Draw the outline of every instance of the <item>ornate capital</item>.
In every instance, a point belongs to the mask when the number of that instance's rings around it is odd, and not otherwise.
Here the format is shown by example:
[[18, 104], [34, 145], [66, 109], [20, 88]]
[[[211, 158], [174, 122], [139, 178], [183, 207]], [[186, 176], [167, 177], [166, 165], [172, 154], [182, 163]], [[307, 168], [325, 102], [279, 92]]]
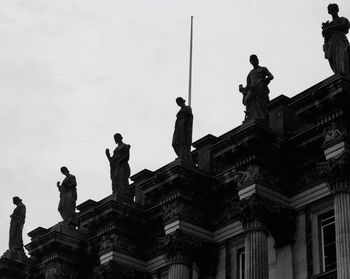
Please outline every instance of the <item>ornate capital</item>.
[[319, 170], [320, 175], [326, 179], [328, 183], [329, 188], [332, 193], [335, 194], [342, 192], [350, 193], [350, 158], [349, 154], [345, 153], [335, 158], [331, 158], [327, 160], [327, 162], [319, 164]]
[[201, 241], [196, 239], [188, 234], [187, 234], [180, 230], [176, 230], [175, 232], [171, 234], [166, 236], [165, 243], [165, 248], [167, 255], [168, 260], [170, 264], [177, 263], [191, 264], [194, 257], [197, 249], [201, 246]]
[[267, 232], [267, 222], [269, 215], [270, 202], [262, 198], [258, 194], [254, 194], [248, 198], [244, 199], [240, 201], [240, 217], [243, 227], [245, 231], [258, 230], [262, 231]]
[[147, 278], [145, 272], [139, 271], [135, 269], [133, 269], [129, 266], [124, 266], [126, 265], [119, 264], [113, 261], [109, 261], [109, 262], [103, 265], [94, 268], [94, 273], [92, 278], [95, 279], [106, 279], [123, 278], [127, 279], [142, 278]]

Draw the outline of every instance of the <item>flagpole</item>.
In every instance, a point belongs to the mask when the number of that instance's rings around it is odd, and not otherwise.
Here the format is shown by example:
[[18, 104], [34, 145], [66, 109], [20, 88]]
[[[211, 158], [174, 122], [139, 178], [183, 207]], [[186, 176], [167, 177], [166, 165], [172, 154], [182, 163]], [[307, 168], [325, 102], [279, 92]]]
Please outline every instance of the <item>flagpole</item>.
[[190, 54], [189, 71], [189, 84], [188, 99], [188, 103], [190, 107], [191, 105], [191, 99], [192, 95], [191, 91], [192, 87], [192, 55], [193, 37], [193, 16], [191, 16], [191, 24], [190, 41]]

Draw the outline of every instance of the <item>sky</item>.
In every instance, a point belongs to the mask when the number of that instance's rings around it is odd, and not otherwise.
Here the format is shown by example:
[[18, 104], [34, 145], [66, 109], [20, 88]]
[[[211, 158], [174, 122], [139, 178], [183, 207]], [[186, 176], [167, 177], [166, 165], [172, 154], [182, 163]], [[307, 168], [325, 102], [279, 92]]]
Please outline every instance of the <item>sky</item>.
[[[187, 100], [189, 52], [190, 16], [194, 15], [192, 106], [194, 116], [193, 141], [209, 134], [218, 136], [241, 124], [244, 118], [244, 109], [238, 84], [245, 85], [247, 73], [252, 69], [248, 58], [253, 53], [258, 55], [261, 65], [267, 67], [275, 78], [270, 84], [270, 100], [282, 94], [292, 97], [333, 74], [322, 51], [321, 23], [330, 19], [326, 9], [330, 1], [318, 0], [259, 0], [176, 0], [131, 0], [127, 1], [113, 0], [59, 0], [0, 0], [0, 132], [0, 257], [8, 247], [9, 217], [13, 210], [12, 196], [20, 196], [27, 207], [27, 217], [23, 233], [25, 245], [30, 241], [26, 234], [39, 226], [49, 228], [61, 220], [57, 208], [60, 197], [55, 182], [64, 180], [59, 168], [64, 165], [76, 176], [78, 184], [78, 205], [88, 199], [99, 200], [112, 193], [109, 175], [109, 163], [105, 156], [105, 148], [114, 149], [113, 135], [118, 132], [122, 134], [125, 142], [131, 145], [130, 164], [132, 175], [146, 168], [153, 171], [174, 160], [176, 156], [171, 146], [172, 135], [178, 107], [174, 101], [179, 95]], [[340, 14], [350, 18], [350, 0], [337, 1], [340, 8]]]

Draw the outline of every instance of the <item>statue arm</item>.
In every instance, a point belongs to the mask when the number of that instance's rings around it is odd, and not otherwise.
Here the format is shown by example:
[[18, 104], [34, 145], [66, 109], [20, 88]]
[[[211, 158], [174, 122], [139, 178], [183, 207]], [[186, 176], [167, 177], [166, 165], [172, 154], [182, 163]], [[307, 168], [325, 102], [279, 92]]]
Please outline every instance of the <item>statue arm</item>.
[[106, 148], [105, 153], [108, 160], [111, 161], [112, 157], [111, 158], [110, 152], [108, 148]]
[[265, 67], [264, 66], [265, 75], [266, 74], [265, 80], [268, 84], [272, 79], [273, 81], [274, 77], [270, 71]]
[[324, 26], [323, 31], [323, 33], [329, 31], [342, 31], [346, 33], [347, 34], [349, 30], [350, 26], [349, 20], [346, 18], [342, 17], [337, 23], [333, 23], [333, 22], [328, 24]]

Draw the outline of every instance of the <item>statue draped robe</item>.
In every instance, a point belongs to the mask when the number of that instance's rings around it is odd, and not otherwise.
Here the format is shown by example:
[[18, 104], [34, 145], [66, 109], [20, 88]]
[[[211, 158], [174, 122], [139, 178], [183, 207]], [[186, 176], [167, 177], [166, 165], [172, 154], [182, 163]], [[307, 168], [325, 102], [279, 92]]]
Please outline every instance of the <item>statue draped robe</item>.
[[330, 22], [322, 24], [324, 25], [322, 33], [325, 39], [323, 49], [325, 54], [325, 58], [328, 59], [330, 65], [332, 70], [335, 74], [350, 75], [350, 49], [349, 42], [346, 35], [349, 32], [350, 24], [348, 19], [344, 17], [340, 17]]
[[16, 206], [11, 216], [10, 230], [9, 235], [9, 250], [14, 251], [23, 250], [23, 241], [22, 234], [24, 223], [25, 223], [26, 209], [25, 205], [21, 202]]
[[246, 107], [246, 120], [266, 119], [266, 107], [269, 102], [269, 91], [266, 80], [266, 77], [271, 75], [267, 68], [259, 66], [251, 71], [250, 72], [247, 77], [247, 86], [243, 90], [243, 103]]
[[116, 147], [110, 160], [110, 174], [112, 182], [112, 189], [114, 194], [121, 195], [125, 197], [130, 197], [131, 195], [129, 187], [130, 167], [128, 162], [130, 155], [129, 151], [130, 149], [130, 145], [122, 143]]
[[179, 111], [176, 116], [177, 118], [175, 123], [175, 127], [173, 135], [172, 144], [174, 150], [178, 157], [183, 160], [191, 161], [191, 155], [190, 153], [192, 141], [192, 137], [193, 117], [192, 110], [190, 106], [183, 106]]
[[62, 182], [61, 186], [59, 187], [60, 195], [60, 200], [58, 208], [58, 210], [64, 222], [68, 224], [74, 224], [77, 195], [76, 186], [77, 186], [76, 179], [74, 175], [68, 174], [64, 180]]

